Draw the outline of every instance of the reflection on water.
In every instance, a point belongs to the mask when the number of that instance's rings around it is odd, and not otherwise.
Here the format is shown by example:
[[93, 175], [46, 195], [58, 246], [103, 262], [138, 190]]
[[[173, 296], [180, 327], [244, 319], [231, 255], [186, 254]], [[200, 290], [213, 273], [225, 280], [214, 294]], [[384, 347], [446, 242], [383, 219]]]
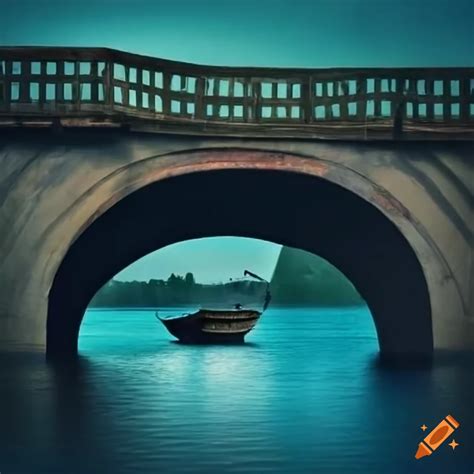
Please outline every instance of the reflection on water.
[[[173, 343], [163, 327], [156, 322], [152, 311], [89, 311], [81, 331], [80, 348], [81, 356], [76, 364], [46, 365], [41, 354], [5, 354], [0, 357], [1, 434], [0, 469], [1, 473], [88, 473], [103, 472], [158, 473], [316, 473], [470, 473], [474, 471], [474, 418], [472, 403], [474, 399], [473, 356], [441, 354], [432, 369], [392, 370], [381, 367], [376, 360], [377, 343], [372, 322], [367, 310], [273, 309], [264, 314], [244, 346], [189, 346]], [[415, 462], [414, 454], [423, 434], [419, 427], [424, 423], [431, 428], [450, 412], [462, 425], [453, 435], [460, 446], [454, 451], [444, 444], [430, 457]]]

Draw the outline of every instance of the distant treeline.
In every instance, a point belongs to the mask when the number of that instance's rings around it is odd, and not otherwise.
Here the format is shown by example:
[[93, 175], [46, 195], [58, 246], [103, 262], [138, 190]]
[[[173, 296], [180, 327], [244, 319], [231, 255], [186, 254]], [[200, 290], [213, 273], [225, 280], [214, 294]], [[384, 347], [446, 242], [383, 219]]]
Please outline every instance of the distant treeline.
[[200, 304], [236, 304], [263, 303], [266, 284], [256, 281], [240, 280], [214, 285], [196, 283], [192, 273], [187, 273], [184, 277], [173, 273], [166, 281], [161, 279], [152, 279], [147, 282], [141, 281], [126, 282], [113, 280], [104, 286], [95, 296], [89, 306], [98, 307], [161, 307]]
[[[189, 272], [183, 276], [173, 274], [166, 280], [152, 279], [147, 282], [141, 281], [126, 282], [113, 280], [106, 284], [96, 295], [89, 306], [98, 307], [162, 307], [192, 305], [217, 304], [233, 305], [237, 303], [246, 304], [263, 304], [266, 287], [265, 283], [250, 280], [236, 280], [214, 285], [197, 283], [193, 274]], [[354, 306], [364, 304], [363, 300], [351, 283], [341, 272], [324, 260], [312, 254], [296, 249], [283, 247], [271, 283], [272, 299], [270, 305], [331, 306]]]

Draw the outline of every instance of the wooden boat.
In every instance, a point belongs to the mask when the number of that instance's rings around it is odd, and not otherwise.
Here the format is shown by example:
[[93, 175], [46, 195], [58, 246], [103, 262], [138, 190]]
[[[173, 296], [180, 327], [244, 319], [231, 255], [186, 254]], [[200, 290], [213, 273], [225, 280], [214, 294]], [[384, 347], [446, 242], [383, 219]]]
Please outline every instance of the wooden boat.
[[156, 312], [156, 317], [161, 321], [169, 332], [181, 342], [191, 344], [216, 344], [243, 343], [245, 335], [253, 329], [261, 315], [267, 307], [271, 298], [269, 288], [269, 283], [262, 278], [246, 270], [243, 276], [250, 276], [266, 283], [267, 285], [264, 303], [261, 311], [243, 307], [240, 303], [234, 304], [233, 308], [219, 309], [201, 309], [196, 312], [176, 317], [166, 318], [161, 318]]

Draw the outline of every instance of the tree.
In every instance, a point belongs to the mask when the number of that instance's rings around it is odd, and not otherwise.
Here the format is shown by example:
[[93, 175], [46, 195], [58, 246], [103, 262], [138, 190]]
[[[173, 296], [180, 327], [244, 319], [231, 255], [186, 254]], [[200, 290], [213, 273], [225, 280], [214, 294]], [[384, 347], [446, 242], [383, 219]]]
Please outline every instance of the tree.
[[179, 279], [174, 273], [172, 273], [167, 280], [167, 285], [170, 287], [176, 287], [176, 285]]
[[193, 273], [189, 272], [185, 274], [185, 280], [186, 286], [191, 287], [195, 285], [195, 279]]

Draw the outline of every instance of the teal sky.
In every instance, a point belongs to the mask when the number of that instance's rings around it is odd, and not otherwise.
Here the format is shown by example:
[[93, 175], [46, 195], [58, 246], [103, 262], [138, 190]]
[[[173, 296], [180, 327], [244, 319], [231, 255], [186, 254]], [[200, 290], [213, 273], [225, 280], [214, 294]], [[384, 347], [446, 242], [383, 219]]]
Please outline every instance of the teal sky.
[[281, 246], [270, 242], [253, 239], [232, 237], [217, 237], [181, 242], [161, 249], [139, 260], [125, 269], [114, 278], [125, 281], [136, 280], [147, 281], [151, 279], [167, 279], [172, 272], [183, 275], [189, 271], [193, 273], [197, 282], [206, 283], [226, 282], [230, 278], [242, 277], [245, 269], [250, 270], [268, 280], [271, 279], [280, 251]]
[[[474, 66], [474, 0], [221, 0], [0, 0], [0, 45], [102, 46], [169, 59], [213, 65], [304, 67], [401, 66]], [[194, 272], [198, 281], [214, 281], [240, 275], [245, 266], [268, 277], [273, 270], [280, 247], [273, 244], [243, 239], [224, 238], [188, 242], [172, 246], [145, 257], [120, 273], [118, 278], [127, 280], [157, 278], [166, 278], [172, 272]]]
[[231, 0], [0, 0], [1, 10], [0, 45], [17, 45], [104, 46], [171, 59], [218, 65], [293, 66], [310, 67], [355, 66], [474, 66], [474, 0]]

